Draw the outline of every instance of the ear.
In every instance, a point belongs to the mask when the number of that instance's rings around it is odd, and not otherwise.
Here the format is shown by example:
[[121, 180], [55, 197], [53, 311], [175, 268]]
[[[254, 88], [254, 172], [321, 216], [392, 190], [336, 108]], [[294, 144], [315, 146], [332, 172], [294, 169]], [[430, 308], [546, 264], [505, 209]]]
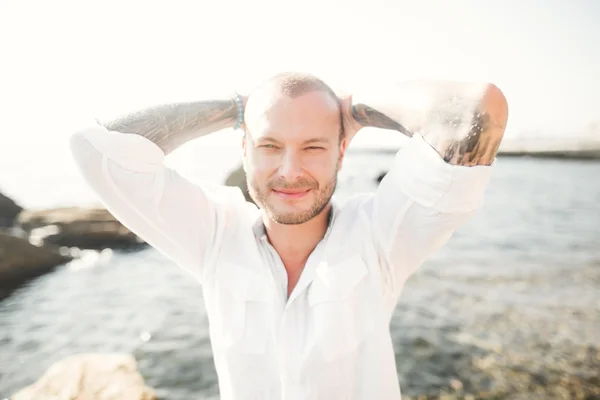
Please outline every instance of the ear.
[[339, 150], [340, 150], [339, 154], [338, 163], [338, 171], [340, 171], [342, 167], [343, 161], [344, 155], [345, 157], [345, 152], [347, 148], [349, 142], [346, 136], [344, 136], [339, 146], [340, 146]]

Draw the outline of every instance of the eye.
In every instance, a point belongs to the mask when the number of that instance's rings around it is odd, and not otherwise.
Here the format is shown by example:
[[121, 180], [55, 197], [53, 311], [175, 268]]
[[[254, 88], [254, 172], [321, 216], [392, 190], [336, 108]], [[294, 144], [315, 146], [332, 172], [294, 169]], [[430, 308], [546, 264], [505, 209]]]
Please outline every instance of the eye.
[[260, 145], [257, 147], [268, 149], [276, 149], [276, 146], [272, 144], [262, 144], [264, 145]]
[[307, 150], [322, 150], [326, 149], [324, 147], [316, 146], [311, 146], [304, 148]]

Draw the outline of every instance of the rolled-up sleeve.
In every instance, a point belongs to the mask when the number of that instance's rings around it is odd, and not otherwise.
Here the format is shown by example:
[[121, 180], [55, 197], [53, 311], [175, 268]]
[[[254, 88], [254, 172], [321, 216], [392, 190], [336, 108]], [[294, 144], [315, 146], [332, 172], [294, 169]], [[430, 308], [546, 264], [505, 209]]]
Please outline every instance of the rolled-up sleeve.
[[72, 154], [80, 172], [89, 186], [93, 189], [107, 209], [126, 227], [169, 258], [198, 277], [202, 278], [202, 267], [222, 236], [223, 224], [231, 192], [210, 191], [192, 183], [164, 165], [165, 154], [155, 143], [139, 135], [109, 131], [100, 125], [83, 129], [73, 134], [70, 142]]
[[457, 166], [446, 163], [434, 149], [419, 135], [415, 135], [398, 151], [391, 169], [382, 181], [371, 202], [370, 211], [372, 218], [374, 239], [380, 253], [384, 277], [396, 295], [406, 279], [436, 250], [446, 243], [455, 231], [472, 217], [483, 205], [485, 189], [491, 177], [493, 166]]

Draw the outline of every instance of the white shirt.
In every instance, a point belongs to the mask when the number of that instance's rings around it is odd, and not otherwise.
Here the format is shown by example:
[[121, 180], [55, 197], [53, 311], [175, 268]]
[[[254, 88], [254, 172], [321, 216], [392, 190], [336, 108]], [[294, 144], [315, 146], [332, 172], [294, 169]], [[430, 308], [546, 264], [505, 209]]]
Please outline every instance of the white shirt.
[[393, 166], [375, 193], [353, 196], [341, 207], [335, 203], [327, 234], [308, 259], [298, 283], [288, 299], [286, 273], [280, 258], [268, 242], [257, 207], [246, 202], [238, 188], [197, 186], [164, 165], [164, 153], [157, 145], [139, 135], [111, 132], [97, 126], [73, 134], [71, 145], [75, 159], [88, 184], [95, 190], [109, 211], [126, 226], [179, 265], [194, 274], [202, 285], [209, 321], [209, 329], [222, 400], [269, 400], [396, 400], [401, 397], [389, 327], [391, 316], [404, 283], [431, 253], [445, 243], [456, 229], [470, 218], [481, 206], [492, 168], [486, 166], [466, 167], [449, 165], [417, 134], [398, 151]]

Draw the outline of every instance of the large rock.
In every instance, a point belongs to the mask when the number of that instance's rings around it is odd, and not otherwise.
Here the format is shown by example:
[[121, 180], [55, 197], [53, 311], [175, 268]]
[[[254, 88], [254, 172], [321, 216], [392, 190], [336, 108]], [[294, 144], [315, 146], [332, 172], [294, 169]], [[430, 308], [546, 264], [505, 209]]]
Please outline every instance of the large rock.
[[25, 210], [17, 217], [17, 224], [23, 229], [31, 234], [32, 240], [62, 246], [90, 249], [117, 248], [127, 248], [145, 243], [140, 238], [116, 220], [110, 212], [103, 208], [91, 209], [73, 207], [42, 210]]
[[248, 189], [245, 171], [242, 166], [240, 166], [231, 172], [226, 179], [225, 184], [227, 186], [239, 187], [242, 191], [246, 200], [250, 202], [254, 202], [250, 196]]
[[89, 400], [157, 400], [154, 391], [145, 385], [143, 378], [138, 371], [135, 359], [131, 355], [115, 354], [80, 354], [62, 360], [51, 366], [37, 382], [13, 395], [9, 400], [61, 400], [66, 399]]
[[0, 232], [0, 292], [13, 288], [25, 281], [48, 272], [57, 266], [71, 260], [71, 257], [61, 254], [56, 248], [48, 247], [38, 247], [31, 244], [27, 239], [13, 236], [5, 232]]
[[7, 197], [0, 193], [0, 227], [11, 227], [18, 214], [22, 211], [22, 208], [11, 199]]

